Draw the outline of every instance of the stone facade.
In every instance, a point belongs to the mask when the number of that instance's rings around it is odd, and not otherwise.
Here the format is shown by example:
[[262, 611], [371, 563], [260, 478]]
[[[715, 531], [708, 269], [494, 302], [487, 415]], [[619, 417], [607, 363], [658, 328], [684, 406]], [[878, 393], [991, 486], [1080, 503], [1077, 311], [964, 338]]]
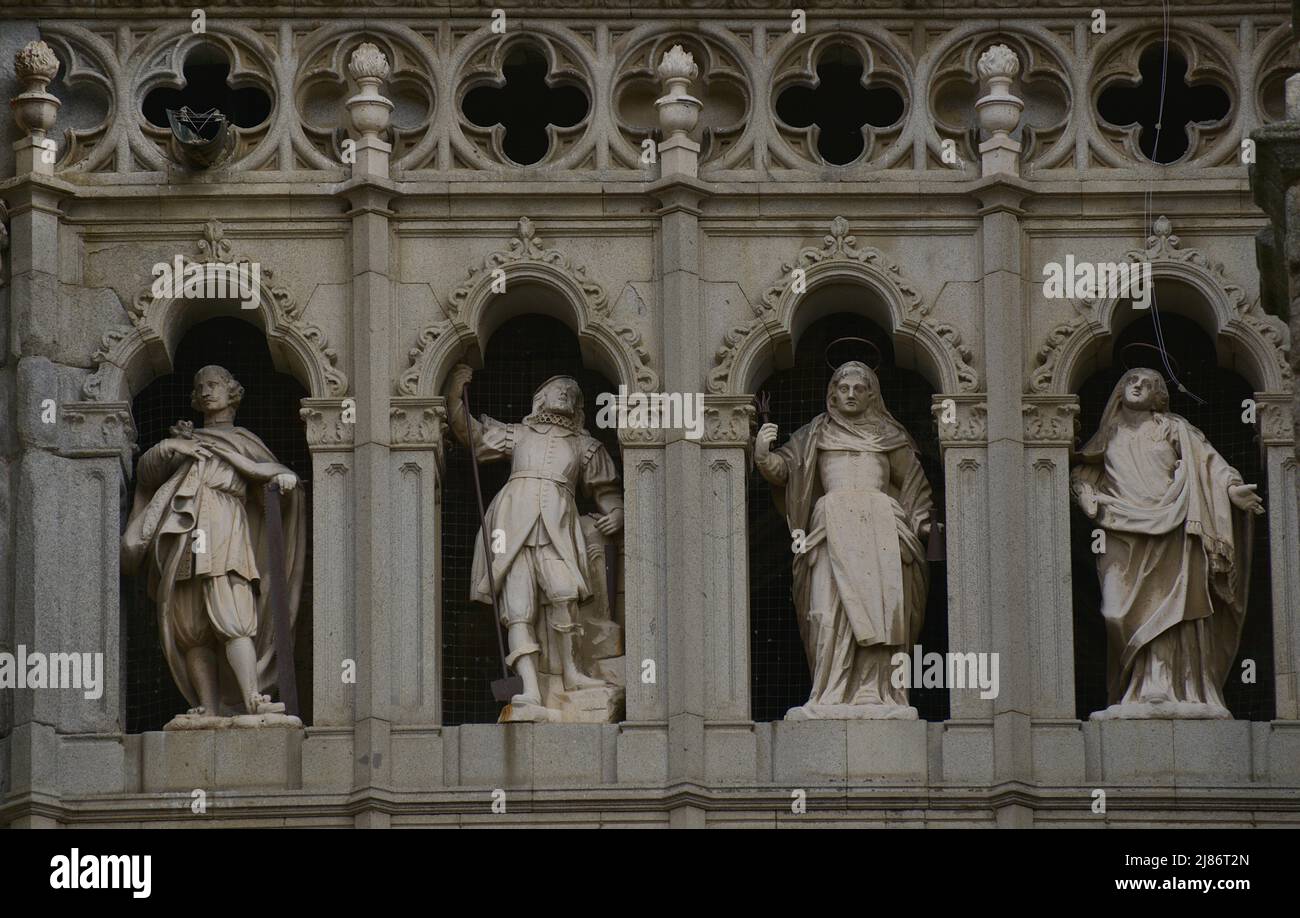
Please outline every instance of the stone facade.
[[[1162, 26], [1158, 5], [1112, 2], [1101, 32], [1089, 4], [1042, 0], [808, 2], [803, 30], [783, 4], [760, 0], [631, 7], [625, 2], [448, 3], [431, 10], [373, 11], [322, 2], [213, 4], [198, 32], [187, 8], [39, 1], [4, 10], [2, 90], [15, 100], [0, 161], [4, 232], [0, 380], [0, 647], [103, 652], [104, 693], [0, 689], [0, 825], [280, 825], [885, 826], [1296, 825], [1300, 778], [1300, 538], [1295, 403], [1297, 132], [1292, 23], [1272, 3], [1174, 2], [1170, 35], [1192, 84], [1213, 83], [1229, 98], [1228, 115], [1186, 128], [1186, 152], [1165, 166], [1146, 159], [1141, 131], [1104, 122], [1096, 101], [1109, 87], [1134, 84]], [[1069, 472], [1083, 381], [1109, 363], [1131, 312], [1123, 295], [1045, 299], [1042, 265], [1067, 259], [1149, 265], [1155, 284], [1253, 390], [1266, 484], [1273, 720], [1085, 721], [1077, 712], [1072, 577]], [[930, 384], [942, 454], [949, 649], [1000, 654], [999, 695], [952, 690], [945, 721], [753, 721], [747, 487], [756, 394], [773, 370], [790, 366], [808, 324], [836, 309], [863, 314], [888, 334], [898, 361]], [[443, 387], [455, 363], [479, 363], [495, 329], [531, 311], [563, 320], [590, 367], [633, 391], [704, 393], [704, 435], [623, 429], [623, 616], [627, 660], [653, 662], [654, 682], [628, 676], [625, 719], [611, 724], [443, 723], [442, 513], [448, 432]], [[172, 366], [193, 323], [221, 314], [245, 319], [262, 333], [276, 367], [307, 390], [300, 409], [311, 456], [312, 716], [306, 729], [127, 733], [118, 541], [137, 428], [132, 399]], [[196, 47], [227, 61], [234, 85], [260, 89], [271, 105], [259, 123], [230, 125], [218, 162], [199, 169], [143, 108], [151, 91], [186, 87], [184, 68]], [[506, 59], [524, 45], [589, 103], [576, 124], [548, 127], [543, 156], [527, 166], [512, 160], [507, 132], [470, 121], [462, 104], [471, 91], [501, 83]], [[856, 53], [871, 87], [891, 87], [903, 105], [893, 124], [863, 129], [860, 154], [837, 166], [816, 129], [782, 121], [777, 100], [789, 86], [815, 87], [827, 48]], [[257, 304], [155, 295], [152, 266], [177, 260], [209, 273], [214, 264], [258, 263]], [[1259, 148], [1254, 201], [1242, 142], [1254, 135]], [[207, 815], [191, 814], [193, 790], [207, 793]], [[344, 660], [357, 664], [355, 683], [337, 678]]]

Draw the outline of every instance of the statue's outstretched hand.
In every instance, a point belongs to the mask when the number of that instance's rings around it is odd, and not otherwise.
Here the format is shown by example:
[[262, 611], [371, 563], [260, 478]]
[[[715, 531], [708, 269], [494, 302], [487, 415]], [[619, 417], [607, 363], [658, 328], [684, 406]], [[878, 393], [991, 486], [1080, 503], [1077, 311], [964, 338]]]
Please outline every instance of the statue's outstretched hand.
[[755, 457], [759, 460], [765, 459], [768, 455], [777, 435], [778, 429], [777, 425], [769, 422], [762, 425], [757, 433], [755, 444]]
[[1239, 484], [1229, 486], [1228, 494], [1233, 505], [1239, 508], [1259, 515], [1265, 512], [1263, 501], [1256, 492], [1257, 485], [1251, 484]]

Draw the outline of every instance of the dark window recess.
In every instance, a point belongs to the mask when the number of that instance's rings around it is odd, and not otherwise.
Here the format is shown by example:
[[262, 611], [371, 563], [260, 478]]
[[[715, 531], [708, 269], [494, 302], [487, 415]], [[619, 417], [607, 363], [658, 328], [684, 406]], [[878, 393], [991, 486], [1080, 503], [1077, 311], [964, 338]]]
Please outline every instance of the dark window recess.
[[[771, 485], [754, 469], [749, 477], [748, 494], [752, 718], [757, 722], [780, 720], [790, 708], [806, 703], [811, 687], [811, 676], [799, 631], [792, 596], [792, 541], [788, 526], [774, 504]], [[943, 467], [930, 403], [934, 390], [919, 373], [895, 366], [893, 345], [884, 330], [862, 316], [840, 313], [818, 320], [801, 336], [793, 368], [773, 373], [760, 388], [771, 395], [771, 420], [780, 427], [776, 445], [783, 445], [793, 432], [825, 410], [826, 389], [833, 371], [827, 361], [826, 349], [834, 341], [847, 335], [869, 339], [879, 348], [883, 363], [876, 371], [886, 407], [916, 440], [939, 518], [945, 505]], [[945, 561], [929, 562], [929, 589], [924, 622], [919, 640], [924, 652], [948, 652], [947, 590]], [[949, 697], [945, 688], [913, 688], [908, 697], [923, 720], [942, 721], [949, 717]], [[838, 362], [860, 358], [832, 351]]]
[[548, 124], [563, 128], [576, 126], [588, 113], [588, 100], [584, 92], [573, 85], [549, 86], [546, 81], [549, 66], [544, 55], [534, 48], [518, 47], [507, 54], [502, 69], [505, 86], [478, 86], [465, 95], [461, 108], [467, 119], [480, 127], [491, 127], [501, 123], [505, 128], [503, 147], [505, 153], [515, 164], [528, 165], [540, 162], [549, 150]]
[[[469, 453], [453, 436], [449, 436], [442, 501], [443, 631], [442, 658], [443, 724], [496, 723], [502, 705], [493, 699], [488, 684], [502, 675], [492, 607], [469, 601], [470, 572], [480, 524]], [[620, 470], [621, 457], [616, 430], [595, 427], [598, 394], [617, 390], [602, 375], [584, 368], [577, 339], [563, 322], [545, 316], [527, 315], [508, 320], [492, 335], [484, 356], [484, 368], [475, 372], [469, 386], [469, 403], [475, 419], [485, 414], [505, 423], [517, 422], [530, 413], [533, 393], [541, 383], [555, 375], [572, 375], [583, 389], [587, 431], [602, 443]], [[509, 477], [509, 459], [479, 465], [485, 507]], [[594, 512], [597, 508], [580, 494], [577, 505], [580, 513]]]
[[1162, 68], [1167, 46], [1157, 42], [1146, 49], [1139, 59], [1140, 81], [1135, 85], [1111, 86], [1098, 97], [1098, 112], [1103, 119], [1112, 125], [1123, 127], [1141, 124], [1139, 147], [1148, 159], [1161, 164], [1173, 163], [1185, 155], [1189, 147], [1188, 124], [1215, 124], [1226, 118], [1230, 110], [1230, 98], [1221, 87], [1210, 84], [1189, 86], [1186, 81], [1188, 66], [1186, 58], [1173, 46], [1168, 46], [1167, 73], [1163, 82], [1165, 97], [1162, 111], [1161, 106]]
[[[295, 631], [295, 665], [303, 723], [312, 723], [312, 537], [310, 488], [311, 460], [299, 411], [301, 399], [308, 394], [295, 378], [276, 372], [262, 333], [249, 323], [233, 318], [216, 318], [197, 325], [188, 332], [178, 348], [174, 372], [153, 381], [133, 399], [133, 412], [141, 454], [167, 436], [168, 430], [179, 419], [189, 419], [201, 428], [203, 418], [190, 407], [194, 373], [207, 364], [218, 364], [228, 369], [246, 390], [234, 422], [257, 435], [278, 458], [300, 477], [307, 501], [307, 565]], [[121, 577], [121, 605], [126, 644], [126, 727], [128, 734], [161, 729], [175, 715], [190, 707], [175, 685], [161, 648], [156, 606], [147, 593], [147, 578], [143, 571], [139, 575]], [[127, 484], [126, 503], [121, 521], [123, 529], [134, 497], [135, 477]]]
[[[1181, 415], [1204, 433], [1214, 448], [1250, 483], [1258, 484], [1258, 492], [1267, 504], [1267, 482], [1254, 425], [1243, 424], [1241, 402], [1253, 394], [1251, 385], [1234, 373], [1218, 366], [1213, 341], [1192, 321], [1163, 311], [1160, 321], [1167, 352], [1181, 383], [1205, 403], [1200, 404], [1170, 383], [1170, 412]], [[1269, 721], [1275, 717], [1274, 679], [1268, 525], [1267, 516], [1256, 517], [1247, 612], [1239, 649], [1224, 689], [1226, 705], [1237, 720]], [[1097, 566], [1090, 548], [1095, 525], [1071, 499], [1071, 546], [1077, 716], [1083, 720], [1107, 706], [1107, 650]], [[1129, 367], [1147, 366], [1163, 372], [1152, 319], [1148, 314], [1129, 326], [1116, 338], [1112, 366], [1091, 376], [1080, 388], [1080, 446], [1094, 434], [1114, 386]], [[1256, 663], [1256, 683], [1243, 685], [1241, 661], [1249, 658]]]
[[155, 126], [169, 128], [167, 110], [187, 107], [198, 115], [217, 108], [233, 126], [251, 128], [260, 125], [269, 117], [272, 106], [271, 99], [262, 88], [254, 86], [234, 88], [229, 84], [230, 64], [222, 51], [210, 45], [199, 45], [187, 56], [183, 68], [185, 85], [181, 90], [161, 86], [149, 92], [143, 101], [143, 112], [146, 119]]
[[868, 124], [877, 129], [895, 125], [903, 115], [904, 105], [901, 95], [892, 87], [882, 86], [867, 88], [862, 85], [864, 67], [856, 52], [847, 46], [835, 46], [826, 50], [819, 58], [816, 68], [818, 83], [817, 87], [793, 86], [781, 91], [776, 103], [777, 116], [786, 124], [796, 128], [805, 128], [815, 124], [819, 129], [817, 137], [818, 152], [826, 162], [836, 165], [850, 164], [863, 154], [865, 143], [862, 128]]

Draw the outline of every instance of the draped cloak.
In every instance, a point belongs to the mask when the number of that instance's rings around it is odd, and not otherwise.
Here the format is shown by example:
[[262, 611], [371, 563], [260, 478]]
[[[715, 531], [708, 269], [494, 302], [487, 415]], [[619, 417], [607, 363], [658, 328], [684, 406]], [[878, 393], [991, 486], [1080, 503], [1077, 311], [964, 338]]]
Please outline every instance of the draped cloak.
[[[815, 645], [810, 639], [811, 583], [811, 550], [824, 541], [838, 594], [858, 646], [915, 644], [922, 625], [928, 587], [928, 573], [924, 546], [916, 532], [932, 513], [931, 493], [913, 442], [896, 422], [885, 414], [881, 425], [857, 426], [825, 413], [795, 432], [787, 443], [771, 452], [784, 460], [788, 475], [785, 485], [772, 487], [775, 501], [791, 531], [804, 530], [808, 551], [795, 554], [793, 565], [793, 598], [811, 672], [816, 672]], [[906, 472], [901, 483], [890, 483], [888, 492], [839, 492], [815, 513], [824, 493], [818, 467], [818, 452], [824, 450], [890, 453], [899, 448], [907, 450]], [[814, 516], [822, 517], [822, 525], [814, 526]]]
[[1199, 430], [1179, 415], [1160, 411], [1151, 412], [1157, 439], [1130, 429], [1121, 432], [1112, 420], [1119, 407], [1114, 394], [1097, 435], [1085, 447], [1071, 476], [1092, 485], [1100, 497], [1096, 521], [1108, 534], [1107, 550], [1097, 557], [1103, 592], [1102, 612], [1108, 632], [1108, 686], [1111, 705], [1122, 701], [1140, 653], [1165, 632], [1183, 623], [1199, 623], [1188, 647], [1199, 653], [1200, 664], [1179, 679], [1192, 697], [1175, 700], [1222, 703], [1220, 693], [1236, 655], [1247, 606], [1253, 527], [1251, 514], [1232, 505], [1227, 488], [1242, 483], [1241, 475], [1218, 454]]
[[[163, 651], [176, 684], [192, 706], [200, 703], [177, 640], [171, 606], [179, 580], [186, 575], [182, 565], [193, 566], [195, 577], [225, 575], [229, 570], [256, 583], [271, 570], [262, 496], [262, 483], [244, 480], [248, 500], [231, 501], [210, 484], [228, 475], [232, 481], [240, 475], [219, 454], [227, 451], [257, 463], [274, 464], [273, 474], [290, 473], [257, 436], [242, 427], [194, 429], [193, 438], [214, 452], [209, 459], [196, 460], [184, 455], [170, 461], [163, 459], [160, 443], [146, 452], [139, 462], [134, 502], [121, 543], [121, 571], [132, 574], [147, 566], [148, 594], [156, 602]], [[296, 619], [306, 561], [305, 503], [301, 487], [281, 494], [281, 515], [286, 557], [287, 599], [292, 623]], [[259, 687], [265, 694], [275, 684], [274, 631], [268, 584], [261, 583], [257, 597], [257, 633], [254, 639]], [[222, 702], [231, 708], [243, 710], [238, 686], [224, 653], [218, 654]], [[221, 549], [206, 556], [192, 553], [191, 532], [204, 526], [205, 515], [224, 531], [220, 538], [209, 538], [210, 547]]]

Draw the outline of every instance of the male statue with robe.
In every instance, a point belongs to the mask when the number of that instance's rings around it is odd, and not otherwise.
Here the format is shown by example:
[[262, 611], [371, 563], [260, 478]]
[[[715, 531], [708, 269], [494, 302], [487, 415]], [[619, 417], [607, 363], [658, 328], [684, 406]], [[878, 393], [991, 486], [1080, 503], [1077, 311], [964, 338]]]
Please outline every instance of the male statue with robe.
[[[583, 393], [574, 378], [559, 375], [544, 382], [534, 393], [531, 413], [519, 423], [507, 424], [485, 416], [467, 423], [462, 397], [473, 371], [466, 365], [453, 368], [446, 390], [448, 419], [458, 440], [472, 447], [476, 462], [511, 460], [511, 476], [486, 509], [485, 524], [492, 557], [486, 556], [482, 537], [476, 539], [471, 578], [471, 600], [492, 605], [494, 584], [500, 623], [506, 627], [509, 651], [506, 661], [522, 679], [524, 692], [514, 696], [500, 717], [504, 721], [615, 722], [623, 715], [621, 630], [611, 642], [609, 616], [613, 596], [603, 596], [608, 606], [594, 621], [582, 613], [593, 597], [605, 594], [589, 543], [592, 538], [614, 537], [623, 527], [623, 500], [615, 466], [605, 448], [584, 429]], [[580, 492], [590, 496], [601, 512], [593, 521], [583, 521], [575, 499]]]
[[931, 524], [932, 498], [915, 443], [884, 406], [876, 376], [864, 363], [845, 363], [834, 372], [827, 391], [826, 410], [793, 434], [788, 443], [773, 451], [777, 425], [765, 423], [756, 434], [755, 459], [760, 472], [773, 485], [776, 504], [785, 516], [793, 538], [793, 590], [795, 607], [812, 677], [812, 689], [806, 704], [789, 710], [786, 719], [916, 719], [916, 709], [908, 704], [907, 688], [894, 685], [892, 655], [911, 651], [922, 625], [928, 589], [925, 543]]
[[120, 548], [123, 573], [145, 572], [150, 596], [157, 604], [162, 647], [174, 680], [191, 707], [167, 726], [176, 729], [300, 722], [269, 696], [276, 674], [268, 578], [271, 568], [263, 495], [264, 485], [273, 481], [284, 494], [281, 505], [288, 607], [296, 616], [305, 565], [304, 506], [297, 476], [277, 459], [257, 436], [232, 422], [245, 390], [224, 367], [206, 365], [195, 375], [191, 406], [205, 418], [202, 429], [182, 420], [170, 429], [172, 434], [145, 452], [138, 464], [134, 502]]
[[1107, 639], [1109, 707], [1092, 718], [1231, 718], [1221, 694], [1238, 648], [1247, 605], [1254, 514], [1265, 512], [1260, 497], [1187, 420], [1169, 411], [1169, 392], [1161, 374], [1141, 367], [1125, 373], [1113, 390], [1096, 434], [1085, 444], [1071, 473], [1072, 490], [1085, 514], [1105, 532], [1104, 550], [1097, 555]]

